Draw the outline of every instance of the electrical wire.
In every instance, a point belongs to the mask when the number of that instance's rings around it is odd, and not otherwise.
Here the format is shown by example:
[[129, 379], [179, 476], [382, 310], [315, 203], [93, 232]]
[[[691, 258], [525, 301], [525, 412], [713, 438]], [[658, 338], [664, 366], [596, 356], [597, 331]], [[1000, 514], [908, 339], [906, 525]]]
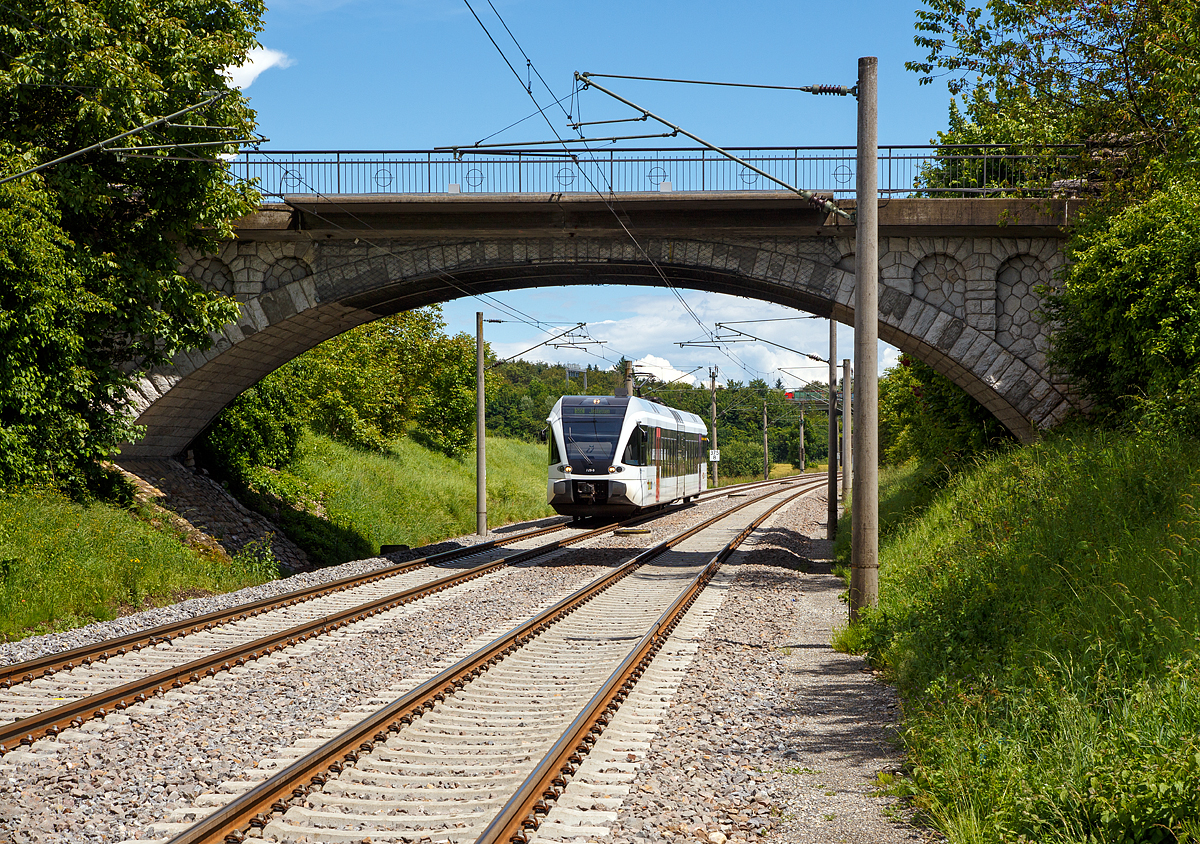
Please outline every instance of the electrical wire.
[[[612, 214], [627, 236], [643, 257], [653, 268], [662, 281], [702, 330], [708, 332], [704, 324], [679, 291], [670, 281], [661, 267], [649, 254], [618, 213], [619, 204], [613, 198], [612, 184], [608, 184], [609, 190], [607, 195], [599, 189], [585, 169], [580, 168], [581, 173]], [[529, 96], [558, 141], [568, 153], [570, 152], [565, 142], [528, 86], [522, 83], [520, 76], [500, 46], [471, 6], [469, 0], [463, 0], [468, 8], [521, 86]], [[514, 41], [534, 72], [541, 76], [515, 38], [497, 10], [492, 6], [494, 12]], [[752, 369], [725, 348], [719, 347], [722, 353], [745, 372]], [[584, 147], [591, 156], [591, 162], [595, 164], [594, 152], [584, 141]]]

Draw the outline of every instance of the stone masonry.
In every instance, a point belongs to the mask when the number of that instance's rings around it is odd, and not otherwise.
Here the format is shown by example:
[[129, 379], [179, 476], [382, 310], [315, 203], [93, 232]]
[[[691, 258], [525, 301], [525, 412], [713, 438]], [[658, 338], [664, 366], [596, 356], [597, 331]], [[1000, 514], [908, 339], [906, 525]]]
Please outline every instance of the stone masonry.
[[[242, 318], [215, 335], [211, 350], [182, 355], [141, 382], [135, 400], [148, 436], [122, 450], [128, 458], [167, 458], [180, 454], [226, 404], [275, 368], [328, 338], [378, 317], [474, 293], [571, 284], [661, 284], [663, 275], [675, 286], [759, 298], [853, 324], [853, 238], [827, 227], [785, 236], [761, 221], [744, 228], [679, 224], [680, 236], [671, 236], [672, 218], [662, 218], [636, 239], [594, 224], [575, 226], [566, 212], [542, 202], [539, 218], [524, 217], [505, 229], [507, 209], [462, 202], [443, 213], [472, 211], [458, 227], [427, 238], [432, 207], [426, 205], [411, 227], [427, 226], [425, 233], [391, 223], [388, 230], [360, 220], [370, 209], [356, 211], [359, 233], [342, 224], [317, 231], [301, 213], [275, 207], [261, 216], [278, 222], [244, 227], [214, 255], [184, 254], [181, 270], [209, 287], [234, 295], [242, 305]], [[968, 391], [1023, 441], [1062, 420], [1072, 407], [1066, 387], [1050, 378], [1046, 365], [1047, 329], [1038, 319], [1038, 286], [1050, 284], [1063, 259], [1061, 228], [950, 226], [938, 221], [948, 205], [920, 211], [933, 221], [881, 227], [879, 337], [929, 364]], [[903, 200], [890, 201], [892, 218], [904, 212]], [[391, 213], [383, 199], [374, 199], [376, 214]], [[481, 236], [460, 233], [473, 226]]]

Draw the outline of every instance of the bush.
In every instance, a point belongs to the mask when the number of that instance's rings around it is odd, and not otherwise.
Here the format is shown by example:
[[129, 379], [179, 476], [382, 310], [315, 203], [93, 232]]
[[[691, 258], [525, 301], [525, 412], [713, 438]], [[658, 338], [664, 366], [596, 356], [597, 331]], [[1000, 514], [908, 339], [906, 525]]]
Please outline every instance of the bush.
[[1094, 403], [1097, 413], [1119, 420], [1137, 419], [1148, 410], [1168, 420], [1178, 420], [1197, 432], [1197, 372], [1200, 358], [1200, 182], [1180, 177], [1142, 202], [1112, 214], [1098, 213], [1082, 225], [1071, 244], [1070, 262], [1059, 288], [1049, 295], [1046, 310], [1058, 324], [1053, 337], [1052, 359]]
[[721, 454], [719, 468], [723, 477], [761, 476], [763, 471], [763, 451], [761, 442], [757, 443], [742, 441], [734, 441], [726, 443], [722, 443], [720, 448]]
[[220, 476], [242, 490], [247, 488], [250, 473], [257, 467], [283, 468], [296, 457], [303, 428], [300, 405], [279, 378], [269, 376], [257, 385], [245, 391], [224, 410], [197, 441], [196, 450], [200, 459]]
[[923, 462], [936, 461], [953, 468], [969, 456], [1015, 442], [1014, 437], [992, 414], [965, 391], [927, 365], [904, 353], [898, 365], [888, 370], [880, 380], [879, 389], [880, 420], [879, 429], [881, 459], [896, 466], [915, 458]]

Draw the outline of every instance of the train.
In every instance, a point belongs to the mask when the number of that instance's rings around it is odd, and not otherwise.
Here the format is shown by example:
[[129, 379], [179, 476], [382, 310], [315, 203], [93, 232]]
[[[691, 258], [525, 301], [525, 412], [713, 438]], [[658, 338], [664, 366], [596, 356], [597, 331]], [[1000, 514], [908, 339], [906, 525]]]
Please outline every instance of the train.
[[703, 420], [695, 414], [634, 396], [576, 396], [562, 396], [550, 411], [546, 433], [549, 455], [547, 501], [556, 512], [579, 519], [597, 516], [623, 518], [643, 510], [655, 509], [677, 500], [690, 500], [708, 487], [708, 430]]

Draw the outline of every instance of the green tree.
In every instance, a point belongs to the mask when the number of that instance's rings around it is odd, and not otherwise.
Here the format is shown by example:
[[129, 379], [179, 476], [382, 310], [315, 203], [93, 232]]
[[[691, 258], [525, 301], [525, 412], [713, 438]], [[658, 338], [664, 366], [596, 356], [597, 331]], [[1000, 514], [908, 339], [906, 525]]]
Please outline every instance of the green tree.
[[[1094, 404], [1095, 411], [1109, 419], [1129, 419], [1149, 413], [1195, 425], [1200, 384], [1196, 371], [1196, 212], [1200, 207], [1196, 168], [1200, 139], [1200, 4], [1167, 0], [990, 0], [983, 8], [958, 0], [923, 0], [927, 9], [917, 12], [917, 43], [929, 50], [927, 61], [908, 64], [928, 83], [938, 70], [948, 77], [950, 93], [963, 97], [964, 109], [951, 105], [951, 132], [940, 135], [944, 143], [1072, 141], [1083, 144], [1093, 198], [1073, 230], [1068, 249], [1071, 259], [1046, 295], [1046, 311], [1052, 322], [1052, 361]], [[946, 175], [940, 164], [927, 174], [935, 181]]]
[[[227, 144], [189, 149], [187, 156], [160, 149], [124, 155], [101, 149], [0, 187], [2, 258], [0, 302], [6, 376], [0, 383], [0, 428], [6, 453], [0, 483], [46, 480], [77, 490], [97, 474], [95, 461], [132, 435], [129, 393], [140, 374], [181, 350], [207, 347], [211, 332], [238, 316], [235, 302], [205, 291], [176, 272], [181, 245], [202, 250], [231, 235], [231, 222], [255, 206], [254, 192], [232, 183], [220, 154], [236, 148]], [[7, 0], [0, 21], [0, 165], [6, 175], [54, 159], [205, 100], [228, 85], [221, 68], [243, 63], [262, 24], [260, 0], [66, 0], [60, 3]], [[197, 128], [160, 126], [122, 141], [123, 146], [153, 146], [244, 138], [253, 130], [253, 114], [240, 94], [234, 93], [177, 121]]]
[[1072, 375], [1074, 381], [1096, 404], [1096, 411], [1116, 419], [1134, 419], [1148, 409], [1200, 434], [1200, 182], [1182, 177], [1147, 199], [1111, 216], [1092, 218], [1073, 240], [1070, 268], [1046, 309], [1059, 326], [1054, 335], [1053, 360]]
[[965, 391], [927, 365], [908, 355], [901, 355], [899, 364], [886, 372], [879, 385], [880, 455], [885, 462], [898, 464], [914, 457], [924, 461], [938, 461], [952, 468], [967, 456], [1015, 442], [1013, 436], [992, 414]]
[[1097, 140], [1122, 147], [1125, 167], [1193, 149], [1200, 136], [1200, 104], [1194, 94], [1200, 77], [1200, 8], [1196, 4], [1156, 0], [989, 0], [984, 7], [962, 0], [922, 0], [926, 8], [917, 12], [915, 44], [929, 50], [926, 60], [907, 64], [927, 85], [938, 75], [947, 77], [950, 93], [963, 97], [967, 120], [958, 119], [959, 132], [972, 123], [984, 136], [965, 140], [1036, 142]]
[[201, 452], [207, 464], [241, 487], [253, 482], [251, 469], [261, 466], [283, 468], [295, 454], [304, 424], [343, 443], [369, 450], [384, 451], [390, 440], [403, 435], [452, 456], [460, 456], [474, 441], [475, 389], [475, 342], [465, 334], [446, 336], [440, 307], [435, 306], [380, 319], [334, 337], [276, 370], [225, 408], [201, 438]]

